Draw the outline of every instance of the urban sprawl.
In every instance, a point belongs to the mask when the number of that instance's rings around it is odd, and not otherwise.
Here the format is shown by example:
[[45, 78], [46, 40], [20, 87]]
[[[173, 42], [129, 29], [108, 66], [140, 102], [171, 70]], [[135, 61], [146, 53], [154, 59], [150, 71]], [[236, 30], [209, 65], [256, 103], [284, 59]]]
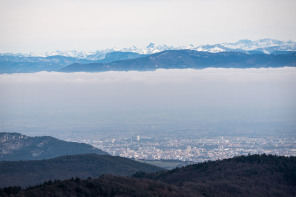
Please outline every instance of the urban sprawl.
[[124, 138], [116, 137], [108, 137], [101, 139], [84, 139], [79, 141], [90, 144], [107, 152], [111, 155], [137, 159], [154, 160], [176, 160], [198, 162], [228, 158], [240, 155], [255, 154], [272, 154], [290, 156], [296, 156], [296, 138], [266, 137], [250, 138], [252, 137], [227, 137], [223, 136], [215, 137], [202, 137], [204, 138], [190, 136], [185, 138], [175, 137], [170, 136], [166, 137], [150, 137], [138, 135]]

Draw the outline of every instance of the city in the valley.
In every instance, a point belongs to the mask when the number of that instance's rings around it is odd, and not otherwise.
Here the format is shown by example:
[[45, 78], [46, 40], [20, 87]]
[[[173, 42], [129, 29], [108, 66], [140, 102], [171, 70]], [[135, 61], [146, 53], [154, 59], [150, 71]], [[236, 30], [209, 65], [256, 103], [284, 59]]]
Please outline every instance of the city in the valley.
[[155, 137], [136, 135], [131, 137], [107, 137], [100, 139], [84, 139], [79, 141], [90, 144], [107, 152], [111, 155], [137, 159], [152, 160], [176, 160], [196, 162], [201, 162], [211, 160], [215, 160], [235, 157], [233, 156], [252, 154], [269, 154], [291, 156], [296, 156], [296, 137], [278, 137], [274, 136], [266, 137], [244, 137], [230, 136], [204, 137], [190, 136], [181, 138], [177, 136]]

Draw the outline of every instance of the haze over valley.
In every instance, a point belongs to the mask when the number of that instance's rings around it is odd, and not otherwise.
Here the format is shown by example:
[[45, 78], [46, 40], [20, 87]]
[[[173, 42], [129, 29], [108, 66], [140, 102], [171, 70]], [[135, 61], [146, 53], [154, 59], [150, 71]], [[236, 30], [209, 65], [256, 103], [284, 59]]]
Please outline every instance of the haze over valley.
[[2, 94], [1, 101], [1, 130], [19, 132], [30, 135], [50, 135], [64, 139], [75, 136], [95, 136], [100, 137], [113, 135], [160, 134], [164, 133], [171, 134], [180, 132], [184, 133], [191, 132], [198, 134], [213, 135], [232, 135], [238, 132], [242, 135], [294, 135], [295, 121], [295, 104], [296, 94], [294, 86], [295, 82], [296, 68], [283, 67], [282, 68], [238, 69], [210, 68], [201, 70], [160, 70], [145, 72], [139, 72], [133, 71], [125, 72], [81, 73], [61, 73], [47, 72], [0, 75], [0, 86]]

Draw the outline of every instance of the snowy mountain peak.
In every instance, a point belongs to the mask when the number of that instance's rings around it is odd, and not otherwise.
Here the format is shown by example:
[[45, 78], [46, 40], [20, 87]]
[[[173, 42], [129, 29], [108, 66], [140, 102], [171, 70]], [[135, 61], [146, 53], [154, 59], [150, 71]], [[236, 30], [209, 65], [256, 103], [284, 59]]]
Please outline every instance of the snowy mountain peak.
[[173, 50], [188, 49], [192, 50], [209, 52], [214, 53], [221, 52], [234, 51], [238, 51], [242, 52], [246, 51], [258, 51], [266, 53], [273, 53], [279, 51], [296, 51], [296, 42], [292, 41], [283, 41], [267, 38], [256, 40], [255, 41], [244, 39], [238, 41], [234, 43], [223, 43], [211, 45], [195, 45], [191, 44], [186, 46], [182, 46], [176, 47], [165, 45], [157, 45], [153, 43], [148, 44], [145, 48], [138, 48], [135, 46], [130, 47], [121, 49], [115, 48], [93, 51], [58, 51], [42, 53], [36, 54], [37, 53], [21, 54], [1, 54], [4, 55], [9, 55], [30, 57], [35, 56], [44, 57], [61, 55], [59, 56], [73, 57], [81, 59], [96, 60], [103, 59], [107, 53], [118, 51], [125, 52], [132, 52], [142, 54], [151, 54], [167, 50]]
[[234, 44], [252, 44], [252, 41], [247, 39], [242, 39], [244, 40], [240, 40]]
[[148, 44], [146, 48], [154, 48], [155, 46], [155, 44], [154, 43], [150, 43], [149, 46]]
[[220, 44], [227, 48], [232, 49], [237, 49], [245, 51], [255, 51], [253, 50], [261, 51], [267, 53], [272, 53], [278, 51], [296, 51], [296, 42], [290, 41], [282, 41], [274, 39], [266, 38], [265, 39], [261, 39], [253, 41], [249, 40], [241, 40], [235, 43], [226, 43]]

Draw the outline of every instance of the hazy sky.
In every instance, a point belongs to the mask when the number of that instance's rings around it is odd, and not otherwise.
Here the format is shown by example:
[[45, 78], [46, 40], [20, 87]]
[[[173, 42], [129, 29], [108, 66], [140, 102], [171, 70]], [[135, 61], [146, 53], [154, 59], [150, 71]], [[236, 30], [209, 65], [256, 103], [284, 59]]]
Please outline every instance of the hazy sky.
[[222, 42], [233, 42], [244, 38], [248, 39], [273, 38], [283, 40], [296, 40], [296, 14], [295, 10], [296, 0], [0, 0], [0, 52], [35, 52], [59, 50], [94, 50], [115, 47], [121, 48], [134, 45], [142, 47], [152, 42], [177, 46], [191, 44], [204, 44]]
[[200, 132], [201, 127], [205, 128], [208, 135], [221, 132], [225, 134], [239, 130], [242, 136], [244, 130], [266, 134], [272, 132], [285, 134], [290, 129], [295, 135], [296, 101], [296, 68], [224, 69], [209, 68], [201, 70], [160, 70], [148, 72], [138, 72], [134, 71], [126, 72], [78, 73], [59, 73], [49, 72], [14, 74], [0, 74], [0, 131], [15, 131], [32, 135], [48, 135], [60, 137], [69, 133], [79, 133], [83, 135], [89, 135], [93, 133], [111, 135], [116, 131], [124, 135], [128, 132], [170, 132], [178, 129], [185, 133], [191, 130]]

